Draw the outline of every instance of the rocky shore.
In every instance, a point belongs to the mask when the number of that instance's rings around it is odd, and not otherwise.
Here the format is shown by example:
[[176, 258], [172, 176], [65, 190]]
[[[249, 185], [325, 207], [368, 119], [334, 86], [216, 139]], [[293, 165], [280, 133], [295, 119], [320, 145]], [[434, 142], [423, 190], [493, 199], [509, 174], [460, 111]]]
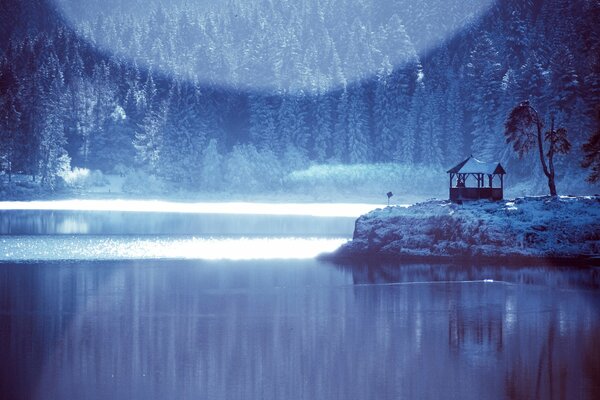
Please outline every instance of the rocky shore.
[[352, 241], [342, 246], [331, 258], [336, 259], [365, 259], [382, 258], [400, 261], [411, 259], [431, 259], [450, 260], [454, 258], [463, 258], [487, 260], [530, 259], [600, 260], [600, 196], [565, 196], [527, 197], [495, 202], [487, 201], [466, 202], [459, 204], [444, 200], [431, 200], [406, 207], [388, 207], [371, 211], [357, 219]]

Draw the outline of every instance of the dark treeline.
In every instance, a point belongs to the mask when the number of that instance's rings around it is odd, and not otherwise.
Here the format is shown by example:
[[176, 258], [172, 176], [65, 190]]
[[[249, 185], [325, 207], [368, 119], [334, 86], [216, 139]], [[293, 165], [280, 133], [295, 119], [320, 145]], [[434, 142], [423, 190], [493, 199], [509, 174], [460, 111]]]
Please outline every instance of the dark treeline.
[[[37, 2], [4, 1], [18, 22], [4, 26], [0, 59], [0, 159], [4, 174], [24, 173], [52, 187], [61, 171], [77, 166], [114, 173], [134, 170], [183, 189], [219, 190], [226, 186], [275, 188], [287, 173], [318, 163], [387, 163], [426, 166], [443, 170], [471, 154], [485, 160], [498, 160], [508, 165], [514, 175], [539, 180], [542, 172], [531, 175], [535, 160], [517, 163], [504, 142], [503, 124], [513, 105], [528, 98], [543, 116], [552, 113], [568, 131], [575, 151], [559, 160], [559, 171], [583, 181], [581, 146], [595, 129], [594, 109], [600, 102], [600, 34], [596, 25], [600, 18], [598, 1], [578, 0], [499, 1], [480, 18], [468, 22], [460, 31], [428, 51], [423, 50], [435, 27], [419, 23], [418, 18], [426, 18], [426, 9], [414, 11], [418, 22], [401, 20], [405, 13], [382, 13], [380, 2], [351, 0], [234, 2], [217, 10], [155, 5], [135, 15], [132, 10], [109, 13], [88, 12], [76, 26], [68, 26], [50, 6]], [[460, 21], [443, 18], [442, 2], [435, 2], [436, 23], [457, 27]], [[61, 1], [74, 8], [77, 2]], [[396, 2], [400, 8], [410, 2]]]

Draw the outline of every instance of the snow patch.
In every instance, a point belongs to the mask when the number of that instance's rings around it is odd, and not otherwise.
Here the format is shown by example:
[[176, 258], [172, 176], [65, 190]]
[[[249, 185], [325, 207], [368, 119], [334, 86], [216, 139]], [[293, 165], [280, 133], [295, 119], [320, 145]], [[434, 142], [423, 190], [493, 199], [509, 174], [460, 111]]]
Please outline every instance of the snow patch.
[[501, 202], [479, 201], [458, 204], [443, 200], [431, 200], [408, 207], [390, 207], [374, 210], [362, 216], [356, 221], [353, 240], [341, 248], [337, 254], [342, 256], [361, 255], [442, 257], [462, 256], [475, 257], [479, 256], [490, 257], [502, 256], [547, 257], [567, 258], [572, 257], [595, 257], [600, 255], [600, 196], [560, 196], [556, 197], [525, 197]]

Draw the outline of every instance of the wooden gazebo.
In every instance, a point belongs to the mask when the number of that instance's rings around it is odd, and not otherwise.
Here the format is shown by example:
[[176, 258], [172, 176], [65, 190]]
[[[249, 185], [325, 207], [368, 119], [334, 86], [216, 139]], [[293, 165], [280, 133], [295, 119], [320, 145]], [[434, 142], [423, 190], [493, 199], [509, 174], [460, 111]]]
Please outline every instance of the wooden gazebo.
[[487, 199], [497, 201], [503, 199], [503, 187], [504, 181], [503, 177], [506, 173], [501, 164], [496, 162], [488, 163], [480, 161], [471, 156], [446, 172], [450, 178], [450, 201], [472, 200]]

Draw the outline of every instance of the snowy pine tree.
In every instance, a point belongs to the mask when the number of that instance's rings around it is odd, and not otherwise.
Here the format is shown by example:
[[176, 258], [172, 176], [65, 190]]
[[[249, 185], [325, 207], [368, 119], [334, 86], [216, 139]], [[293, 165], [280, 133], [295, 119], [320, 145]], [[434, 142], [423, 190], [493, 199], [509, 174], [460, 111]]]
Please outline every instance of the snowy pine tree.
[[134, 145], [136, 152], [136, 161], [145, 168], [152, 174], [159, 175], [162, 167], [161, 153], [164, 137], [163, 139], [164, 128], [166, 121], [168, 109], [168, 103], [164, 102], [156, 109], [150, 109], [146, 114], [139, 129], [135, 134]]
[[39, 144], [38, 153], [38, 170], [40, 174], [41, 184], [51, 189], [55, 188], [59, 173], [66, 171], [70, 168], [70, 159], [65, 149], [66, 139], [62, 112], [65, 107], [65, 87], [61, 68], [55, 55], [51, 54], [45, 61], [40, 70], [40, 76], [44, 78], [44, 90], [40, 117], [41, 123], [37, 132]]
[[223, 175], [222, 177], [222, 157], [219, 152], [218, 147], [218, 143], [216, 139], [211, 139], [202, 152], [202, 161], [200, 171], [200, 184], [202, 190], [213, 191], [220, 189], [222, 186]]
[[375, 134], [374, 147], [376, 156], [379, 161], [388, 162], [392, 160], [395, 152], [396, 142], [396, 114], [402, 111], [397, 108], [397, 103], [394, 97], [400, 95], [392, 90], [393, 68], [387, 57], [385, 57], [377, 75], [374, 103]]
[[348, 138], [348, 161], [351, 163], [363, 163], [369, 160], [369, 144], [368, 125], [368, 113], [367, 104], [365, 103], [364, 90], [360, 84], [350, 89], [350, 94], [348, 104], [347, 136]]
[[315, 120], [314, 131], [314, 142], [312, 156], [315, 160], [322, 163], [332, 154], [333, 121], [332, 116], [332, 96], [328, 93], [320, 93], [315, 100], [316, 105], [314, 105], [315, 111], [314, 122]]
[[476, 155], [483, 160], [487, 161], [496, 159], [504, 148], [504, 144], [498, 132], [501, 130], [503, 117], [500, 113], [500, 107], [502, 96], [502, 66], [499, 55], [489, 35], [484, 35], [470, 54], [470, 60], [467, 67], [475, 89], [472, 93], [471, 101], [473, 114], [473, 133], [472, 154]]

